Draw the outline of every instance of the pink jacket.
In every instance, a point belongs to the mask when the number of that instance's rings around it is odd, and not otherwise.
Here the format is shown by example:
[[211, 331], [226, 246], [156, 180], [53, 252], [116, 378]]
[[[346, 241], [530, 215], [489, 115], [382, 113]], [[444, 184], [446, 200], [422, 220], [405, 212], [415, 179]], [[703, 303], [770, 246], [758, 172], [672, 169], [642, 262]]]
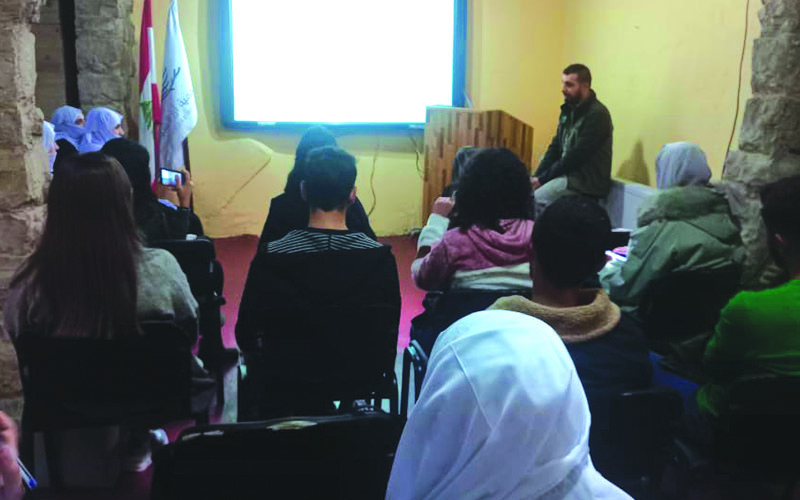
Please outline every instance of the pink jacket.
[[474, 226], [465, 231], [458, 228], [447, 230], [440, 242], [431, 245], [431, 252], [424, 257], [416, 260], [412, 266], [412, 275], [417, 286], [428, 291], [458, 288], [499, 290], [508, 289], [531, 288], [529, 265], [532, 250], [531, 237], [534, 221], [518, 219], [500, 220], [503, 233]]

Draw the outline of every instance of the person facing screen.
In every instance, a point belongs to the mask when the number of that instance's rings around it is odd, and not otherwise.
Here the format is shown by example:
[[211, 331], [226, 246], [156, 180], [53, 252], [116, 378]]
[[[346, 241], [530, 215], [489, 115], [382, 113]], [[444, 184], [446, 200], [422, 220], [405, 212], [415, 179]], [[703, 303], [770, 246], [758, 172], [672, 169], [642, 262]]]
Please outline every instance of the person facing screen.
[[[308, 204], [303, 198], [300, 191], [300, 185], [305, 180], [308, 154], [312, 149], [328, 146], [338, 146], [335, 137], [326, 128], [317, 126], [309, 129], [303, 134], [297, 147], [294, 165], [288, 177], [284, 192], [271, 200], [269, 212], [260, 237], [259, 246], [283, 238], [291, 231], [308, 227], [309, 221], [309, 209]], [[377, 241], [377, 237], [370, 226], [368, 217], [360, 201], [357, 197], [347, 211], [347, 226], [351, 231], [362, 232], [372, 239]]]
[[[170, 321], [180, 328], [193, 345], [198, 336], [198, 304], [192, 293], [186, 277], [174, 256], [165, 250], [143, 247], [133, 217], [131, 183], [118, 161], [98, 152], [65, 158], [52, 181], [47, 198], [47, 213], [42, 233], [34, 251], [17, 271], [11, 281], [4, 309], [4, 327], [10, 338], [16, 342], [22, 335], [37, 335], [45, 337], [92, 338], [116, 341], [140, 335], [139, 323], [145, 321]], [[143, 470], [150, 462], [149, 438], [164, 435], [156, 430], [132, 429], [122, 467], [129, 471]], [[192, 365], [191, 405], [195, 412], [207, 407], [216, 392], [214, 379], [194, 359]]]
[[117, 138], [109, 141], [102, 147], [101, 152], [117, 160], [128, 175], [133, 191], [133, 211], [135, 221], [144, 238], [146, 244], [161, 240], [178, 239], [185, 239], [189, 233], [200, 237], [205, 233], [200, 219], [190, 210], [191, 192], [191, 183], [184, 184], [179, 179], [179, 185], [172, 188], [177, 194], [179, 205], [173, 208], [161, 202], [152, 190], [149, 166], [149, 153], [145, 147], [134, 141], [124, 138]]
[[530, 199], [531, 187], [526, 166], [513, 152], [505, 148], [487, 148], [479, 151], [469, 161], [461, 175], [455, 199], [439, 198], [434, 203], [431, 215], [419, 238], [418, 252], [412, 265], [412, 275], [417, 287], [429, 291], [456, 289], [485, 290], [514, 290], [531, 288], [529, 258], [533, 223], [530, 219]]
[[608, 481], [595, 469], [590, 455], [589, 438], [591, 415], [582, 385], [563, 342], [552, 328], [542, 321], [526, 315], [505, 311], [482, 311], [460, 320], [443, 333], [434, 347], [419, 398], [405, 426], [396, 452], [386, 495], [387, 500], [481, 499], [532, 500], [632, 500], [628, 495]]

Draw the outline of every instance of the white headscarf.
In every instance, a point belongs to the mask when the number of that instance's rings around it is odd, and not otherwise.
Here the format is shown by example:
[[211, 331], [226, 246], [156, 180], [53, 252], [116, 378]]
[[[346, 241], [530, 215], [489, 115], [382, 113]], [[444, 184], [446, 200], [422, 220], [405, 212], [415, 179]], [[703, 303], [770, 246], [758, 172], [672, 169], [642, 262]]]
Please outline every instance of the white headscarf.
[[42, 127], [42, 145], [49, 158], [49, 171], [52, 175], [53, 167], [57, 154], [56, 152], [57, 148], [55, 136], [56, 136], [54, 126], [50, 122], [44, 121]]
[[115, 111], [105, 107], [100, 107], [90, 110], [86, 117], [85, 132], [78, 149], [81, 154], [91, 152], [99, 151], [107, 141], [117, 138], [119, 136], [114, 134], [113, 130], [122, 123], [123, 116]]
[[75, 124], [76, 120], [84, 117], [82, 111], [77, 108], [69, 106], [61, 106], [53, 113], [52, 122], [55, 128], [56, 136], [56, 140], [65, 139], [78, 149], [81, 140], [86, 130], [81, 126]]
[[386, 498], [390, 500], [413, 499], [470, 499], [541, 500], [632, 499], [601, 476], [593, 467], [588, 448], [590, 416], [585, 395], [572, 361], [561, 340], [553, 329], [538, 319], [510, 311], [485, 311], [473, 314], [457, 322], [440, 335], [434, 347], [421, 393], [403, 432], [395, 458]]
[[677, 142], [665, 145], [658, 154], [656, 160], [657, 189], [665, 189], [682, 186], [707, 184], [712, 176], [704, 152], [697, 145], [686, 142]]

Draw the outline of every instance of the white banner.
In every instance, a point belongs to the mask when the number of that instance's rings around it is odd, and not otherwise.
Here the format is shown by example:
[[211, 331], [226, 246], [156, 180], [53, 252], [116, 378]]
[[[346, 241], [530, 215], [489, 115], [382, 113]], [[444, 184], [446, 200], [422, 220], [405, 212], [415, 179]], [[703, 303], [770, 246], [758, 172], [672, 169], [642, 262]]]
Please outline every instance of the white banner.
[[190, 75], [187, 57], [180, 27], [177, 0], [172, 0], [168, 16], [162, 80], [162, 122], [160, 134], [160, 155], [162, 168], [175, 169], [185, 165], [183, 154], [183, 142], [197, 123], [198, 113]]

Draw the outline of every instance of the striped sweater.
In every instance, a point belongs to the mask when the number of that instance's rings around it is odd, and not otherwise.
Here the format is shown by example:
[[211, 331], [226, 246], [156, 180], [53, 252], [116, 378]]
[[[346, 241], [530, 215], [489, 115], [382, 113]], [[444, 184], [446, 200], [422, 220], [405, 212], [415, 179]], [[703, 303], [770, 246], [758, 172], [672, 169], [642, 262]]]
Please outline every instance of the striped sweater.
[[278, 240], [262, 244], [262, 249], [265, 245], [267, 253], [280, 253], [284, 254], [297, 253], [311, 253], [335, 250], [348, 250], [380, 248], [382, 245], [360, 232], [354, 232], [309, 228], [290, 231], [287, 235]]

